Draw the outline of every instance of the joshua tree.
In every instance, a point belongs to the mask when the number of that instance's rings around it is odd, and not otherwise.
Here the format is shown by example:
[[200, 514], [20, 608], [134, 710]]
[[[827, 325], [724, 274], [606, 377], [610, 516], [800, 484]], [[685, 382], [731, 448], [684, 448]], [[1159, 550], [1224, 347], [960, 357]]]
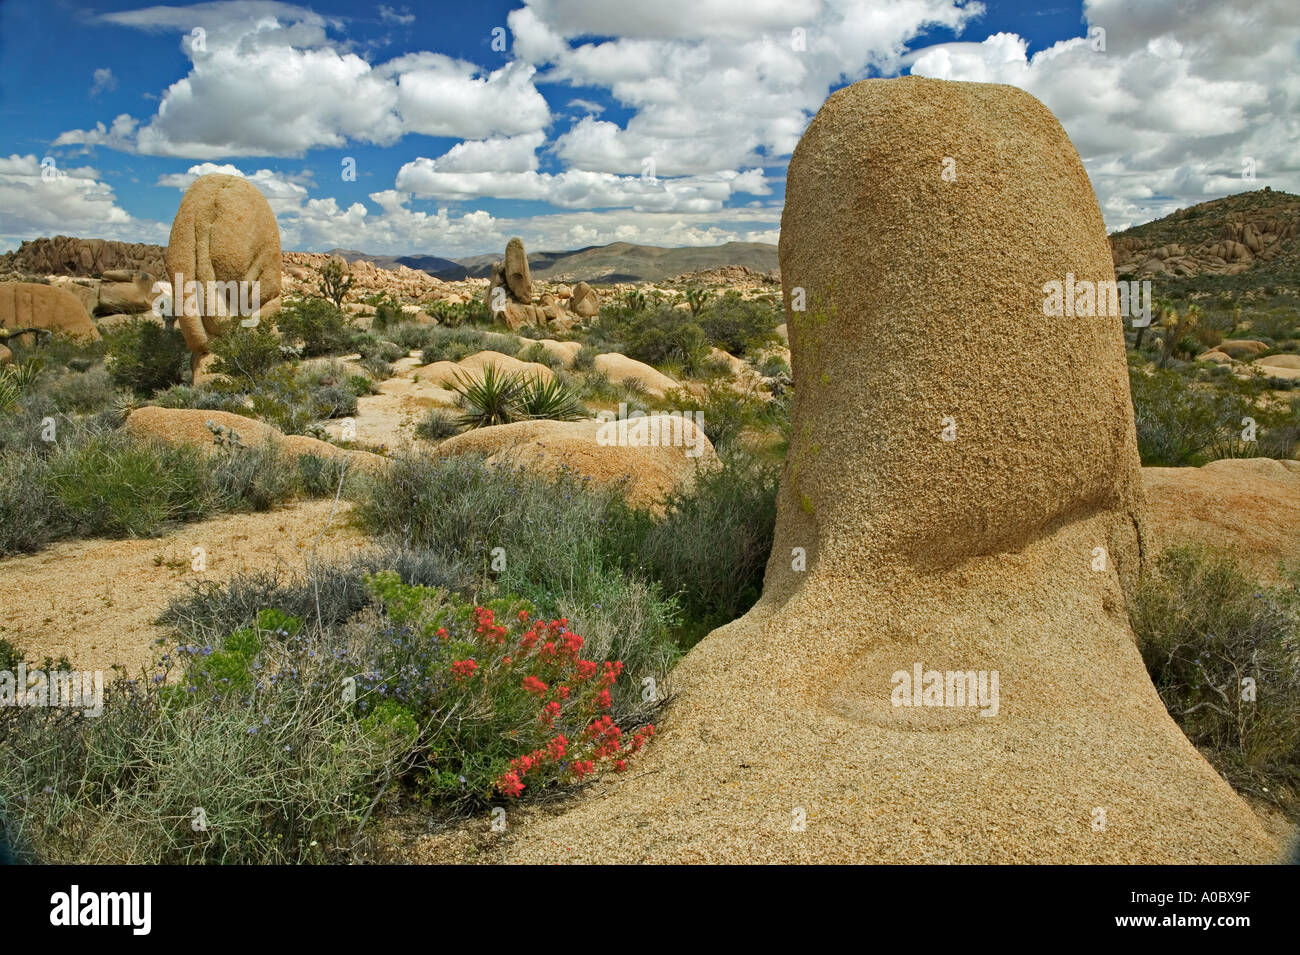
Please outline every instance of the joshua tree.
[[1192, 303], [1181, 315], [1170, 305], [1161, 323], [1164, 330], [1164, 336], [1162, 344], [1162, 364], [1175, 357], [1185, 350], [1182, 345], [1186, 338], [1193, 333], [1198, 326], [1201, 313], [1200, 307]]
[[644, 311], [647, 306], [647, 298], [645, 293], [640, 289], [632, 289], [623, 294], [624, 306], [628, 311], [636, 313]]
[[343, 301], [351, 287], [353, 280], [347, 265], [342, 259], [337, 257], [331, 259], [320, 268], [320, 289], [323, 296], [331, 300], [337, 308], [341, 309]]
[[684, 296], [686, 301], [690, 309], [692, 316], [697, 316], [702, 309], [713, 297], [712, 293], [699, 286], [692, 286], [685, 289]]
[[[1173, 313], [1176, 317], [1176, 311], [1171, 300], [1166, 298], [1156, 299], [1155, 306], [1156, 313], [1155, 320], [1162, 322], [1167, 315]], [[1149, 324], [1138, 327], [1135, 342], [1135, 351], [1140, 352], [1144, 336], [1149, 327]]]

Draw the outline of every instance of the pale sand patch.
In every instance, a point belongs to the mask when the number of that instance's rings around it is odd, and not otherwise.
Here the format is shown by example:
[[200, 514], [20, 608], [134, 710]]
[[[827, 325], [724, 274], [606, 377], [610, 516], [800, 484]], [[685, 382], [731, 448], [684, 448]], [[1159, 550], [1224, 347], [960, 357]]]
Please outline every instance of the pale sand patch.
[[[32, 659], [65, 655], [80, 669], [107, 669], [117, 663], [133, 674], [151, 662], [155, 642], [166, 632], [153, 623], [172, 597], [185, 593], [188, 583], [198, 580], [225, 581], [241, 571], [274, 568], [301, 569], [319, 535], [318, 558], [351, 553], [365, 537], [349, 523], [351, 504], [341, 501], [332, 523], [325, 530], [334, 501], [330, 499], [295, 503], [272, 512], [229, 515], [185, 526], [157, 539], [112, 540], [98, 539], [57, 543], [36, 554], [0, 560], [0, 637], [25, 650]], [[206, 573], [192, 570], [195, 546], [206, 550]]]

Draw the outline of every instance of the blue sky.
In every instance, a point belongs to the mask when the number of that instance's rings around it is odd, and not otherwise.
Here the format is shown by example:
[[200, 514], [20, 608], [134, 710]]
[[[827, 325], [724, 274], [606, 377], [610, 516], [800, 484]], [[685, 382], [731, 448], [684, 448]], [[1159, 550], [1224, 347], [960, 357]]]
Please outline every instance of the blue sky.
[[[342, 248], [458, 256], [498, 250], [516, 233], [533, 249], [561, 249], [621, 240], [663, 245], [711, 245], [730, 240], [776, 241], [788, 153], [821, 101], [833, 90], [865, 76], [920, 75], [1019, 84], [1055, 110], [1085, 161], [1109, 227], [1121, 228], [1203, 200], [1264, 185], [1298, 191], [1300, 6], [1291, 0], [1214, 3], [1197, 0], [1107, 0], [1043, 5], [945, 0], [537, 0], [459, 4], [282, 3], [247, 0], [154, 6], [2, 0], [0, 9], [0, 251], [36, 235], [67, 234], [163, 243], [182, 190], [204, 171], [245, 175], [264, 191], [279, 217], [286, 249]], [[1241, 178], [1248, 157], [1257, 180]]]

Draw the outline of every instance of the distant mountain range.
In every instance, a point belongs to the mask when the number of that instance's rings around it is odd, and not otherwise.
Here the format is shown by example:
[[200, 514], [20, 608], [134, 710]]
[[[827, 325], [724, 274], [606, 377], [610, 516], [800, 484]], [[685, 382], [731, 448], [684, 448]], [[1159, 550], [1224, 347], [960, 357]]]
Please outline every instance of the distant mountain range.
[[429, 255], [374, 255], [356, 250], [333, 248], [327, 254], [340, 256], [350, 263], [359, 260], [368, 261], [381, 268], [392, 269], [398, 265], [417, 270], [421, 270], [446, 281], [460, 280], [468, 276], [466, 269], [455, 260]]
[[[779, 268], [777, 246], [769, 243], [731, 242], [719, 246], [670, 248], [620, 242], [570, 251], [538, 252], [528, 255], [530, 271], [536, 277], [551, 280], [610, 282], [660, 281], [680, 274], [728, 266], [743, 266], [765, 272]], [[339, 255], [350, 262], [362, 259], [384, 268], [400, 265], [423, 271], [445, 281], [490, 277], [492, 264], [504, 258], [504, 253], [479, 255], [454, 260], [422, 255], [389, 256], [373, 255], [355, 250], [333, 249], [329, 253]]]

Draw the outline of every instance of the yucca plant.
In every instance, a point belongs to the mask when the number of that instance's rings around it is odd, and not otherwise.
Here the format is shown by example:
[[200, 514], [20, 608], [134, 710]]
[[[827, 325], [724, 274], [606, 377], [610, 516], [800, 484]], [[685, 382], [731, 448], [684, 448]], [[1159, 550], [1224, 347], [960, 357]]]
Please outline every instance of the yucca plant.
[[572, 389], [557, 378], [544, 379], [540, 376], [529, 376], [523, 384], [518, 396], [520, 412], [524, 418], [564, 421], [575, 421], [586, 417], [586, 409]]
[[13, 407], [27, 392], [40, 374], [41, 366], [33, 361], [19, 365], [7, 365], [0, 368], [0, 411], [6, 411]]
[[699, 286], [690, 286], [685, 290], [684, 295], [686, 301], [690, 309], [692, 316], [698, 316], [702, 308], [714, 297], [713, 293]]
[[634, 288], [625, 292], [623, 296], [623, 307], [630, 312], [637, 313], [644, 312], [648, 304], [648, 300], [644, 291]]
[[458, 371], [452, 388], [460, 397], [463, 410], [456, 421], [461, 427], [471, 429], [511, 423], [523, 417], [519, 404], [520, 394], [525, 384], [520, 374], [504, 374], [491, 364], [483, 366], [481, 375], [466, 375]]

